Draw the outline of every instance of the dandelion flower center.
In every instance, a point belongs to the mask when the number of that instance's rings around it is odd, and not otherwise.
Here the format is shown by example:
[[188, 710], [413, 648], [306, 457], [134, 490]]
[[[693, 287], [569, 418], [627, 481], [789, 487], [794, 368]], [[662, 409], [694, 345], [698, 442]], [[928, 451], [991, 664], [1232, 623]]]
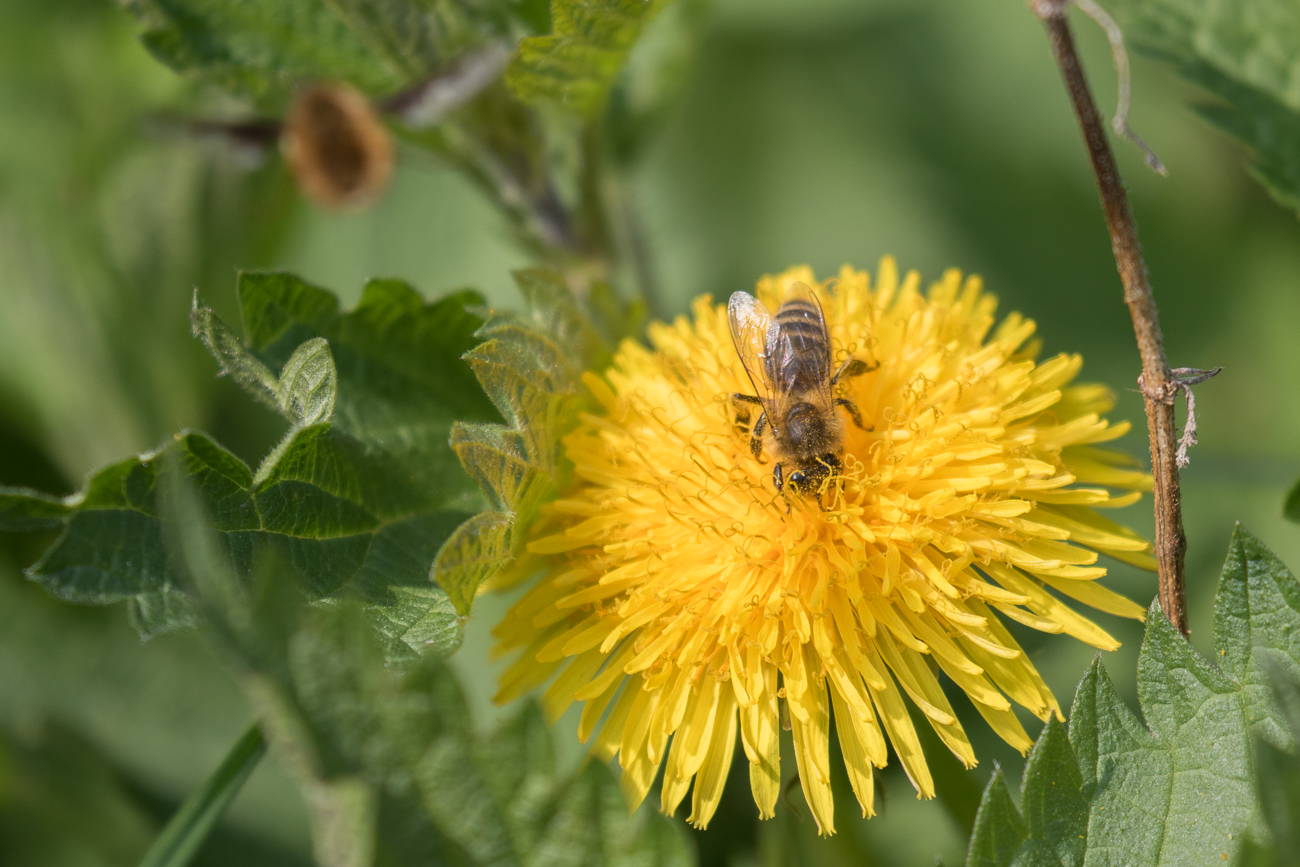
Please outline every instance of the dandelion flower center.
[[819, 497], [777, 492], [769, 453], [756, 460], [731, 395], [753, 391], [731, 339], [725, 308], [701, 297], [688, 317], [649, 328], [650, 348], [625, 341], [608, 372], [583, 378], [604, 411], [586, 415], [564, 442], [575, 481], [536, 524], [528, 550], [545, 564], [544, 575], [495, 628], [499, 652], [520, 654], [503, 677], [497, 699], [505, 702], [553, 678], [541, 701], [550, 718], [583, 701], [579, 735], [603, 761], [618, 756], [623, 790], [634, 807], [642, 801], [665, 762], [660, 808], [671, 814], [693, 788], [690, 821], [704, 828], [718, 805], [738, 739], [749, 763], [751, 788], [762, 817], [772, 817], [780, 789], [780, 732], [787, 716], [802, 788], [822, 833], [834, 833], [829, 742], [832, 716], [849, 778], [864, 816], [873, 814], [873, 768], [886, 766], [890, 746], [921, 796], [933, 797], [933, 783], [906, 704], [913, 703], [946, 746], [969, 768], [977, 759], [935, 672], [956, 683], [995, 732], [1023, 753], [1032, 743], [1011, 708], [1012, 701], [1045, 720], [1060, 707], [1000, 618], [1114, 650], [1119, 642], [1061, 601], [1063, 596], [1112, 614], [1141, 618], [1142, 608], [1099, 585], [1098, 552], [1149, 568], [1148, 543], [1094, 510], [1133, 503], [1151, 480], [1122, 453], [1097, 447], [1129, 430], [1102, 417], [1114, 400], [1102, 385], [1070, 385], [1082, 365], [1076, 354], [1035, 362], [1034, 324], [1013, 313], [994, 328], [995, 299], [982, 293], [979, 279], [951, 271], [922, 295], [916, 273], [901, 280], [887, 258], [876, 279], [845, 267], [836, 279], [820, 284], [806, 267], [759, 281], [757, 297], [773, 311], [792, 282], [812, 285], [823, 307], [837, 364], [853, 356], [880, 366], [837, 387], [860, 411], [866, 430], [845, 424], [843, 466]]

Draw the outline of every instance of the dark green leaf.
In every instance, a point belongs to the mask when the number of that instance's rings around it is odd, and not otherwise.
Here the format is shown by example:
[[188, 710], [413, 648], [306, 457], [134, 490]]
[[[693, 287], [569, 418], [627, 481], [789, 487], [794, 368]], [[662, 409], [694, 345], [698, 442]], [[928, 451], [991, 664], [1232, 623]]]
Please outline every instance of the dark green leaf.
[[1096, 862], [1131, 866], [1219, 864], [1237, 857], [1245, 833], [1257, 833], [1265, 815], [1251, 783], [1258, 765], [1251, 748], [1256, 735], [1264, 740], [1260, 750], [1294, 750], [1295, 741], [1279, 703], [1269, 696], [1267, 671], [1297, 675], [1296, 634], [1300, 627], [1300, 584], [1256, 538], [1237, 528], [1221, 578], [1216, 605], [1217, 665], [1202, 659], [1153, 604], [1139, 658], [1138, 693], [1146, 725], [1123, 704], [1098, 660], [1080, 684], [1072, 707], [1068, 745], [1058, 724], [1049, 722], [1030, 756], [1023, 783], [1025, 839], [1008, 862], [1002, 842], [1013, 838], [1018, 816], [1008, 797], [991, 785], [982, 803], [968, 863], [1082, 865]]
[[398, 89], [407, 79], [405, 71], [394, 67], [326, 3], [305, 3], [298, 0], [261, 0], [252, 3], [233, 0], [133, 0], [130, 6], [145, 24], [144, 43], [159, 60], [176, 70], [198, 73], [221, 86], [261, 99], [283, 97], [295, 82], [324, 79], [345, 80], [370, 93], [387, 93]]
[[1300, 630], [1295, 627], [1300, 618], [1300, 586], [1285, 565], [1257, 538], [1238, 527], [1232, 538], [1216, 598], [1215, 637], [1223, 670], [1243, 687], [1247, 714], [1252, 721], [1253, 733], [1277, 747], [1294, 751], [1296, 743], [1273, 698], [1270, 680], [1300, 681]]
[[1026, 839], [1025, 823], [1016, 809], [1002, 773], [999, 768], [994, 773], [984, 791], [971, 840], [967, 858], [967, 867], [1009, 867]]
[[185, 867], [197, 852], [266, 751], [265, 741], [258, 726], [252, 726], [237, 742], [209, 779], [191, 794], [159, 835], [141, 862], [139, 867]]
[[1082, 867], [1086, 850], [1088, 803], [1082, 792], [1082, 782], [1065, 726], [1054, 718], [1050, 718], [1028, 758], [1022, 788], [1022, 808], [1029, 838], [1040, 841], [1057, 858], [1055, 862], [1070, 867]]
[[[1258, 793], [1263, 812], [1264, 823], [1268, 830], [1267, 839], [1261, 843], [1248, 841], [1237, 861], [1238, 867], [1257, 865], [1261, 867], [1293, 867], [1300, 862], [1300, 758], [1263, 740], [1257, 742], [1256, 764]], [[1270, 670], [1271, 680], [1278, 706], [1290, 737], [1300, 742], [1300, 686], [1278, 670]]]
[[176, 70], [194, 72], [222, 87], [274, 104], [282, 101], [298, 83], [323, 80], [347, 81], [373, 96], [389, 95], [428, 77], [464, 50], [502, 33], [507, 26], [507, 5], [500, 2], [461, 2], [457, 0], [329, 0], [315, 3], [302, 0], [130, 0], [129, 5], [145, 23], [144, 43], [159, 60]]
[[506, 83], [523, 101], [531, 103], [553, 103], [578, 114], [589, 115], [599, 110], [643, 28], [664, 4], [663, 0], [551, 0], [551, 35], [528, 37], [522, 40], [517, 54], [506, 71]]
[[272, 557], [310, 600], [351, 598], [363, 601], [393, 654], [408, 655], [430, 649], [447, 652], [460, 643], [461, 623], [444, 590], [430, 582], [430, 569], [443, 542], [482, 503], [448, 442], [454, 418], [489, 420], [496, 416], [461, 355], [471, 346], [480, 320], [464, 309], [481, 298], [466, 292], [427, 305], [412, 288], [396, 281], [371, 281], [354, 311], [341, 312], [333, 295], [287, 275], [242, 274], [240, 292], [253, 348], [244, 347], [209, 309], [194, 310], [195, 327], [224, 367], [247, 391], [278, 408], [294, 426], [255, 471], [203, 434], [183, 433], [162, 451], [115, 464], [95, 475], [71, 506], [20, 491], [0, 495], [8, 526], [30, 528], [63, 525], [63, 533], [29, 574], [57, 596], [82, 603], [128, 602], [134, 624], [147, 636], [194, 622], [184, 571], [167, 555], [157, 501], [160, 461], [177, 460], [215, 528], [233, 569], [247, 578], [260, 558]]
[[[623, 312], [606, 286], [595, 286], [585, 303], [578, 300], [558, 273], [533, 268], [515, 275], [526, 302], [526, 313], [521, 317], [495, 315], [475, 335], [483, 341], [464, 356], [484, 389], [508, 424], [457, 423], [450, 440], [466, 471], [479, 485], [492, 507], [458, 528], [439, 552], [434, 574], [461, 614], [469, 614], [476, 592], [508, 560], [520, 555], [526, 533], [544, 502], [554, 498], [562, 488], [568, 471], [560, 440], [574, 425], [578, 412], [588, 399], [579, 381], [583, 370], [602, 370], [608, 363], [614, 344], [628, 333], [637, 311]], [[525, 560], [516, 570], [527, 569]]]
[[60, 525], [72, 509], [64, 500], [29, 489], [0, 487], [0, 530], [16, 532], [27, 532], [54, 528]]
[[1200, 112], [1246, 144], [1253, 154], [1252, 174], [1284, 205], [1300, 211], [1300, 88], [1300, 26], [1292, 0], [1242, 0], [1232, 3], [1204, 3], [1193, 0], [1116, 0], [1114, 6], [1134, 43], [1175, 64], [1184, 75], [1223, 100], [1220, 104], [1199, 107]]

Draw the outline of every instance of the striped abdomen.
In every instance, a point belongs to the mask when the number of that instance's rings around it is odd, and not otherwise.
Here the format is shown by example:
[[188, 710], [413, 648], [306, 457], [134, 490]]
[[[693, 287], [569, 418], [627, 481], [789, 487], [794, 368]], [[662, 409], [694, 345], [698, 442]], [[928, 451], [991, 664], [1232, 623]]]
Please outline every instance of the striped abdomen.
[[799, 394], [817, 389], [825, 389], [829, 383], [831, 355], [829, 339], [821, 312], [812, 302], [802, 298], [786, 300], [777, 313], [771, 327], [776, 335], [769, 335], [769, 351], [766, 359], [768, 376], [780, 393]]

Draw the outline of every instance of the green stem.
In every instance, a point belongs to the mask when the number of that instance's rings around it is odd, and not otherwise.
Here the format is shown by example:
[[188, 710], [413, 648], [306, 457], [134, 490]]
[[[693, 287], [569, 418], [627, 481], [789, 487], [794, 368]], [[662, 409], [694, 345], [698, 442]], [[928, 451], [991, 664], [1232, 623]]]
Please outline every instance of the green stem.
[[266, 750], [266, 743], [257, 724], [247, 730], [235, 744], [221, 764], [207, 780], [190, 795], [168, 822], [140, 863], [140, 867], [182, 867], [191, 860], [257, 765]]

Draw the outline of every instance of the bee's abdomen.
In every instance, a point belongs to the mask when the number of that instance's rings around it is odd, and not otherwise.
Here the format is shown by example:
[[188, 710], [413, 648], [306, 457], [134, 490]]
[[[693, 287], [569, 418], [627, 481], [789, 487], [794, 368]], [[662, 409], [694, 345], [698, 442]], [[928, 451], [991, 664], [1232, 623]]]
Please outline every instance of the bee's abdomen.
[[782, 339], [794, 352], [793, 357], [768, 358], [769, 375], [775, 382], [783, 382], [787, 391], [798, 394], [821, 387], [829, 375], [830, 351], [829, 339], [819, 310], [809, 302], [801, 299], [794, 299], [783, 304], [774, 318], [774, 328], [778, 329]]
[[795, 339], [801, 338], [811, 343], [827, 345], [827, 335], [818, 311], [810, 302], [796, 298], [783, 304], [776, 315], [775, 321], [783, 333]]

